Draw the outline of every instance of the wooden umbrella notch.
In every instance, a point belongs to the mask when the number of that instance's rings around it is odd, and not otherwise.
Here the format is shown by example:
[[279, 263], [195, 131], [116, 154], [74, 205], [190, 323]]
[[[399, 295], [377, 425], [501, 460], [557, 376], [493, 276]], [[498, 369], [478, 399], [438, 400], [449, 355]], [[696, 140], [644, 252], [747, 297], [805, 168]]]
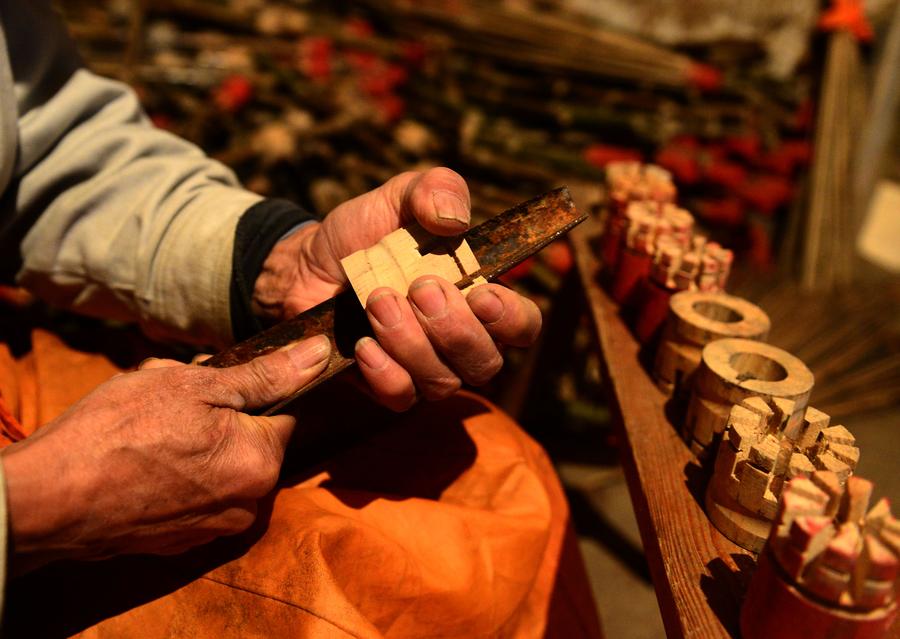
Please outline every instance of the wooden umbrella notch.
[[750, 397], [731, 409], [727, 426], [718, 449], [713, 473], [706, 492], [706, 509], [712, 523], [727, 537], [747, 550], [758, 552], [762, 549], [778, 511], [778, 501], [786, 484], [795, 478], [825, 471], [835, 480], [831, 483], [834, 492], [841, 490], [857, 466], [860, 457], [854, 436], [843, 425], [831, 425], [828, 415], [812, 407], [806, 407], [800, 422], [792, 422], [795, 401], [779, 397], [766, 401], [760, 397]]
[[841, 487], [834, 472], [818, 470], [809, 477], [798, 477], [788, 483], [779, 502], [777, 517], [750, 584], [741, 613], [740, 623], [743, 639], [786, 639], [796, 637], [828, 637], [834, 639], [876, 639], [883, 636], [897, 616], [897, 579], [900, 566], [900, 522], [892, 515], [887, 499], [882, 499], [869, 509], [873, 486], [870, 481], [853, 476]]

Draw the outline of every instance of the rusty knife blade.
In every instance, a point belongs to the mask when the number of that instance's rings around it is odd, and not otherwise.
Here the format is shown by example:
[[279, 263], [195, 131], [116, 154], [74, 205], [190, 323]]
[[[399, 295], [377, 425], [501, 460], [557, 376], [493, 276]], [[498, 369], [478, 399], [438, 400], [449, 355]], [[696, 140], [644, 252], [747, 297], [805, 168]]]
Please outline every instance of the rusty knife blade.
[[[471, 229], [463, 235], [481, 266], [480, 270], [455, 283], [460, 289], [468, 285], [480, 275], [490, 281], [501, 275], [567, 232], [587, 218], [577, 212], [567, 188], [561, 187], [512, 208]], [[203, 366], [226, 367], [241, 364], [299, 341], [320, 334], [327, 335], [333, 344], [326, 370], [312, 382], [287, 399], [266, 410], [263, 414], [272, 414], [291, 401], [353, 365], [355, 344], [361, 337], [372, 334], [365, 312], [352, 290], [348, 289], [291, 319], [278, 324], [204, 361]]]

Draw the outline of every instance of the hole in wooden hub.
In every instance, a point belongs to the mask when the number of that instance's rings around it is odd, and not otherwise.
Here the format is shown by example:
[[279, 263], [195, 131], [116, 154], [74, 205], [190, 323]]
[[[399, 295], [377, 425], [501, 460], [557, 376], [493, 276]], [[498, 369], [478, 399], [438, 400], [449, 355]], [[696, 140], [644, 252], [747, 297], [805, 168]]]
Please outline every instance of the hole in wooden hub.
[[714, 301], [698, 301], [693, 303], [692, 308], [699, 314], [711, 320], [726, 323], [733, 323], [742, 321], [744, 318], [743, 314], [729, 307]]
[[784, 380], [788, 375], [787, 370], [775, 360], [757, 353], [733, 353], [729, 360], [729, 364], [737, 373], [737, 381], [754, 380], [769, 381], [773, 382]]

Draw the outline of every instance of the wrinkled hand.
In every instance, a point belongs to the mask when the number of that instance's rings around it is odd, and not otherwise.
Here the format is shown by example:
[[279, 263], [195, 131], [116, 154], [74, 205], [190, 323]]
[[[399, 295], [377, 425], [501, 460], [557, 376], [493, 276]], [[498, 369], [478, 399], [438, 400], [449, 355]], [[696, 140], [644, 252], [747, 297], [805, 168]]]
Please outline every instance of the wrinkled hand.
[[[412, 406], [418, 393], [428, 399], [440, 399], [458, 391], [462, 381], [478, 386], [487, 382], [500, 370], [503, 361], [498, 345], [527, 346], [534, 342], [541, 326], [541, 313], [533, 302], [498, 284], [480, 285], [465, 298], [451, 283], [436, 276], [424, 276], [413, 282], [407, 299], [387, 287], [374, 290], [368, 299], [366, 310], [378, 341], [363, 337], [355, 348], [361, 372], [382, 404], [399, 411]], [[348, 285], [339, 260], [353, 252], [371, 246], [386, 235], [414, 221], [435, 235], [450, 236], [466, 231], [470, 221], [470, 198], [465, 181], [456, 173], [443, 167], [423, 172], [409, 172], [398, 175], [376, 189], [344, 203], [333, 210], [321, 224], [311, 224], [278, 243], [265, 262], [254, 291], [254, 308], [258, 314], [280, 320], [289, 318], [329, 298]]]
[[294, 418], [287, 416], [255, 417], [240, 411], [274, 404], [313, 380], [324, 369], [330, 346], [326, 338], [316, 337], [234, 368], [216, 369], [183, 364], [170, 360], [148, 360], [139, 371], [114, 377], [30, 437], [1, 451], [6, 477], [14, 565], [19, 573], [58, 558], [94, 559], [126, 553], [172, 554], [248, 528], [256, 516], [257, 501], [272, 490], [279, 474], [285, 447], [294, 427]]

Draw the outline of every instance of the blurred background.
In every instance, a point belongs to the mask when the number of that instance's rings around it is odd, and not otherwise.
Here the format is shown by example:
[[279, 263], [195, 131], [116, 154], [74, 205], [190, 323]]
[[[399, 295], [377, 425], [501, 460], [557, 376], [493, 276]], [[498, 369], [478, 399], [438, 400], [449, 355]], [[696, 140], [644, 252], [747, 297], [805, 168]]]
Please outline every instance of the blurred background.
[[[595, 214], [603, 207], [603, 167], [621, 159], [656, 163], [673, 173], [681, 205], [691, 211], [709, 237], [736, 251], [730, 291], [759, 303], [773, 319], [771, 342], [799, 356], [817, 374], [812, 403], [852, 429], [863, 451], [859, 473], [877, 482], [876, 493], [900, 498], [900, 277], [900, 2], [839, 0], [832, 6], [813, 1], [698, 0], [675, 3], [658, 0], [363, 0], [355, 2], [236, 0], [56, 0], [89, 68], [133, 85], [155, 125], [187, 138], [234, 169], [248, 188], [265, 195], [291, 199], [319, 215], [401, 171], [441, 165], [453, 168], [469, 180], [475, 223], [555, 186], [569, 185], [581, 210]], [[603, 398], [597, 349], [581, 303], [569, 245], [559, 241], [508, 274], [505, 281], [538, 301], [548, 321], [541, 348], [509, 353], [507, 368], [486, 393], [515, 416], [548, 449], [566, 486], [607, 636], [632, 638], [664, 635], [617, 455], [618, 441]]]

